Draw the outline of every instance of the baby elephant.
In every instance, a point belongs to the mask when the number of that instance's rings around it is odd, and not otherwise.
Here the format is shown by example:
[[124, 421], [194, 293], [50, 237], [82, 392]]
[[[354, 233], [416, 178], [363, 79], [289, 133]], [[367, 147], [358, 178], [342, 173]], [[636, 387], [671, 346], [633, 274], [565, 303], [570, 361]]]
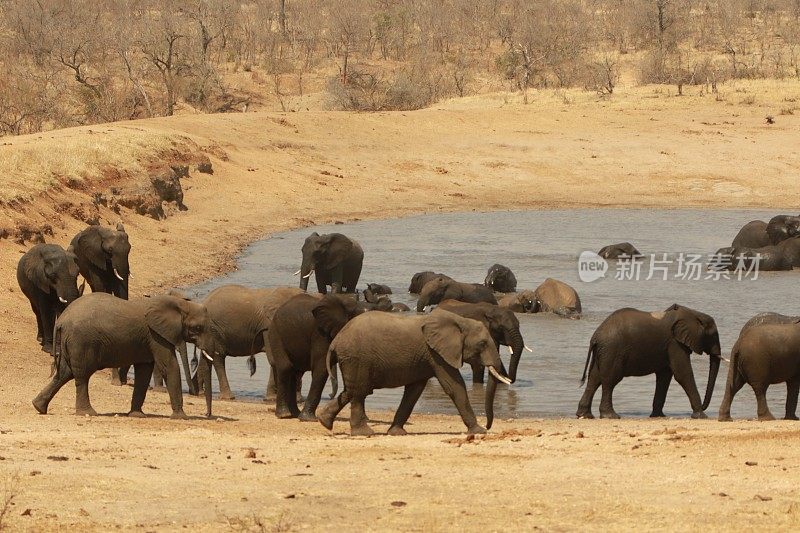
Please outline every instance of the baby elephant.
[[485, 302], [496, 305], [498, 303], [492, 289], [488, 288], [483, 285], [458, 282], [451, 279], [445, 276], [441, 276], [433, 279], [425, 284], [420, 293], [416, 308], [418, 312], [423, 312], [425, 307], [429, 305], [434, 305], [444, 300], [451, 299], [471, 303], [476, 303]]
[[733, 398], [746, 382], [753, 388], [757, 402], [757, 413], [759, 420], [775, 420], [767, 405], [766, 393], [769, 385], [786, 382], [787, 388], [787, 395], [784, 419], [797, 420], [796, 410], [800, 388], [800, 324], [795, 321], [788, 323], [780, 323], [783, 315], [774, 315], [775, 323], [766, 322], [743, 330], [732, 351], [724, 397], [719, 412], [719, 421], [731, 421], [730, 410]]
[[623, 242], [606, 246], [599, 250], [598, 254], [601, 258], [616, 260], [620, 259], [627, 260], [634, 258], [641, 257], [642, 254], [629, 242]]
[[516, 278], [511, 269], [503, 265], [495, 264], [490, 267], [485, 278], [484, 283], [485, 286], [497, 292], [505, 293], [516, 292], [517, 282]]
[[[51, 381], [32, 402], [38, 413], [46, 414], [51, 400], [64, 384], [74, 379], [76, 388], [76, 415], [97, 415], [90, 403], [88, 388], [89, 379], [97, 370], [128, 365], [134, 365], [135, 381], [129, 416], [143, 417], [142, 409], [154, 365], [158, 365], [166, 377], [173, 418], [186, 418], [183, 408], [180, 370], [174, 353], [176, 346], [185, 341], [213, 349], [215, 345], [207, 311], [203, 305], [173, 296], [164, 295], [127, 301], [108, 294], [97, 292], [80, 298], [71, 304], [56, 322], [54, 343], [55, 373]], [[206, 372], [205, 384], [207, 415], [211, 415], [211, 395], [210, 372]]]

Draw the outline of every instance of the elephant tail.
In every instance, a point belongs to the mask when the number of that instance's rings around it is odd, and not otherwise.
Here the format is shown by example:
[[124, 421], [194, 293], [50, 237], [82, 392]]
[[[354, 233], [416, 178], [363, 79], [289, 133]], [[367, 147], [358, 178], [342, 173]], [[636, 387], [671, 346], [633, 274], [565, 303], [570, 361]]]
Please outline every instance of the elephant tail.
[[597, 345], [592, 341], [590, 344], [587, 355], [585, 366], [581, 380], [580, 387], [584, 385], [589, 372], [591, 366], [595, 363], [596, 359], [596, 355], [595, 350]]
[[337, 366], [338, 360], [334, 347], [332, 345], [327, 352], [326, 363], [327, 370], [331, 380], [332, 390], [330, 397], [331, 399], [337, 396], [338, 390], [338, 381]]

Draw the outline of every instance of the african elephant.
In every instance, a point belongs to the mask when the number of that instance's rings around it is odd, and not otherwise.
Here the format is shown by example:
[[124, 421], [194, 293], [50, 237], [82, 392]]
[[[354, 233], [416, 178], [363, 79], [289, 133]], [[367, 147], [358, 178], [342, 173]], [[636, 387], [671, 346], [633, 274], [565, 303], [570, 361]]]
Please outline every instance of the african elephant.
[[516, 292], [517, 280], [510, 268], [499, 264], [495, 264], [490, 267], [484, 281], [484, 285], [496, 292], [507, 293]]
[[[88, 383], [93, 373], [100, 369], [128, 365], [134, 365], [135, 379], [129, 416], [143, 417], [142, 408], [154, 365], [158, 365], [166, 376], [173, 418], [186, 418], [183, 408], [180, 371], [174, 353], [176, 345], [187, 341], [212, 347], [216, 345], [207, 311], [203, 305], [173, 296], [163, 295], [127, 301], [104, 293], [94, 293], [80, 298], [68, 306], [56, 322], [54, 352], [56, 370], [52, 380], [33, 401], [34, 408], [41, 414], [47, 413], [49, 403], [63, 385], [74, 378], [76, 387], [76, 415], [97, 415], [89, 400]], [[206, 398], [207, 416], [211, 416], [210, 372], [206, 382]]]
[[335, 233], [320, 235], [314, 231], [305, 241], [302, 247], [302, 260], [301, 267], [295, 274], [301, 276], [300, 289], [307, 290], [309, 276], [314, 272], [319, 293], [326, 294], [329, 284], [333, 293], [351, 293], [355, 292], [362, 268], [364, 253], [359, 243], [339, 233]]
[[[221, 399], [234, 399], [225, 370], [225, 357], [250, 356], [249, 362], [251, 375], [255, 373], [255, 354], [262, 352], [268, 347], [267, 334], [276, 310], [291, 297], [304, 293], [301, 289], [288, 287], [259, 289], [253, 289], [239, 285], [224, 285], [209, 293], [203, 302], [208, 311], [210, 319], [218, 332], [219, 344], [212, 362], [218, 378]], [[207, 370], [208, 362], [201, 357], [198, 372], [199, 376]], [[210, 349], [201, 346], [205, 351]]]
[[[198, 384], [192, 377], [193, 373], [190, 367], [188, 357], [187, 347], [185, 342], [181, 342], [175, 347], [180, 358], [183, 370], [184, 378], [187, 384], [189, 394], [194, 395], [199, 395]], [[163, 375], [157, 365], [153, 370], [153, 390], [160, 391], [166, 391], [165, 380]], [[173, 296], [184, 299], [190, 299], [182, 292], [176, 289], [172, 289], [167, 292], [167, 295]], [[127, 375], [129, 369], [125, 366], [121, 371]], [[193, 363], [198, 363], [195, 357]]]
[[758, 220], [752, 221], [743, 226], [735, 237], [732, 242], [732, 246], [736, 247], [755, 248], [759, 248], [771, 245], [775, 245], [786, 239], [800, 234], [800, 217], [789, 215], [779, 215], [772, 218], [768, 223]]
[[581, 314], [582, 310], [580, 299], [576, 291], [570, 286], [558, 280], [551, 278], [547, 278], [544, 282], [537, 287], [534, 292], [534, 304], [531, 312], [535, 313], [546, 312], [554, 313], [560, 316], [571, 318], [579, 318]]
[[[719, 367], [721, 355], [719, 336], [714, 319], [708, 315], [674, 303], [663, 312], [650, 313], [631, 308], [625, 308], [615, 311], [600, 324], [591, 339], [581, 385], [585, 382], [588, 374], [588, 383], [577, 410], [577, 418], [594, 418], [591, 411], [593, 397], [598, 387], [603, 386], [600, 408], [600, 418], [620, 418], [613, 409], [612, 396], [614, 387], [626, 376], [642, 376], [656, 373], [656, 386], [651, 417], [662, 417], [667, 391], [673, 375], [689, 397], [693, 418], [707, 418], [704, 412], [710, 402]], [[705, 397], [701, 405], [689, 357], [692, 352], [709, 354], [710, 367]]]
[[[351, 435], [371, 435], [374, 431], [368, 426], [364, 406], [365, 398], [377, 388], [405, 387], [401, 402], [388, 433], [392, 435], [406, 435], [404, 425], [430, 378], [435, 376], [455, 405], [470, 434], [484, 433], [485, 429], [479, 425], [468, 398], [464, 381], [459, 370], [465, 360], [479, 359], [489, 368], [492, 378], [508, 384], [511, 380], [501, 374], [501, 360], [489, 332], [480, 322], [463, 318], [453, 313], [438, 309], [424, 316], [403, 317], [385, 313], [366, 313], [352, 319], [334, 339], [328, 352], [327, 363], [336, 391], [336, 375], [332, 367], [338, 363], [344, 383], [344, 391], [327, 404], [318, 414], [321, 424], [331, 431], [335, 418], [344, 406], [351, 402], [350, 419]], [[493, 396], [486, 394], [487, 427], [491, 427], [493, 415]]]
[[[488, 330], [498, 349], [500, 345], [507, 345], [512, 351], [509, 367], [508, 376], [513, 384], [516, 380], [518, 366], [521, 359], [523, 349], [531, 350], [525, 344], [520, 329], [519, 321], [512, 310], [487, 303], [466, 303], [454, 300], [444, 300], [437, 307], [452, 312], [462, 317], [480, 321]], [[471, 360], [466, 362], [471, 365], [473, 373], [473, 383], [484, 383], [484, 367], [480, 360]]]
[[[328, 378], [326, 356], [331, 341], [350, 319], [364, 311], [353, 298], [337, 295], [327, 295], [320, 299], [306, 294], [300, 294], [289, 299], [276, 310], [267, 337], [270, 349], [268, 353], [269, 361], [275, 373], [277, 391], [275, 415], [279, 418], [298, 418], [305, 421], [317, 420], [315, 413]], [[308, 371], [312, 371], [312, 384], [302, 411], [298, 410], [296, 384], [299, 376]]]
[[471, 303], [485, 302], [497, 305], [497, 301], [492, 290], [480, 284], [471, 284], [458, 282], [446, 277], [437, 277], [425, 284], [420, 293], [417, 303], [417, 312], [422, 312], [427, 305], [434, 305], [444, 300], [451, 299]]
[[756, 326], [768, 324], [789, 324], [800, 323], [800, 316], [783, 315], [778, 313], [770, 312], [765, 312], [756, 315], [746, 322], [740, 331], [740, 336], [747, 330]]
[[57, 316], [65, 309], [67, 305], [78, 298], [81, 292], [77, 286], [78, 268], [71, 248], [65, 251], [61, 246], [53, 244], [36, 244], [20, 258], [17, 267], [17, 280], [23, 293], [28, 299], [37, 321], [37, 338], [44, 352], [52, 353], [53, 341], [53, 329]]
[[786, 382], [787, 390], [785, 420], [798, 420], [796, 410], [800, 388], [800, 323], [769, 323], [753, 326], [743, 330], [732, 351], [724, 397], [719, 410], [719, 421], [731, 421], [730, 410], [731, 404], [736, 393], [747, 383], [753, 388], [757, 402], [757, 413], [759, 420], [775, 420], [767, 405], [766, 393], [769, 385]]
[[410, 308], [405, 304], [392, 302], [390, 298], [382, 294], [373, 292], [371, 283], [363, 292], [365, 303], [360, 304], [367, 310], [375, 310], [401, 312], [410, 311]]
[[524, 290], [513, 294], [509, 294], [505, 296], [498, 301], [498, 305], [503, 308], [507, 308], [516, 313], [533, 313], [537, 305], [536, 300], [535, 292], [531, 290]]
[[131, 248], [127, 234], [122, 224], [118, 224], [115, 230], [110, 228], [97, 225], [91, 225], [79, 233], [72, 239], [71, 243], [80, 273], [86, 280], [93, 292], [105, 292], [124, 299], [128, 298], [130, 272], [129, 265], [129, 255]]
[[410, 285], [409, 284], [408, 292], [412, 294], [419, 294], [426, 283], [436, 278], [453, 279], [448, 276], [443, 274], [438, 274], [431, 271], [425, 271], [423, 272], [419, 272], [413, 275]]
[[780, 244], [754, 249], [739, 247], [723, 247], [716, 251], [709, 264], [709, 270], [725, 270], [732, 271], [741, 270], [746, 271], [751, 269], [755, 270], [757, 265], [758, 271], [789, 271], [793, 269], [790, 257], [785, 257]]
[[392, 294], [391, 288], [386, 285], [379, 284], [373, 283], [369, 283], [365, 292], [368, 290], [373, 294], [378, 295], [385, 295]]
[[598, 253], [599, 256], [605, 259], [610, 259], [614, 260], [622, 258], [623, 259], [629, 259], [639, 257], [642, 255], [630, 242], [623, 242], [606, 246], [600, 249]]

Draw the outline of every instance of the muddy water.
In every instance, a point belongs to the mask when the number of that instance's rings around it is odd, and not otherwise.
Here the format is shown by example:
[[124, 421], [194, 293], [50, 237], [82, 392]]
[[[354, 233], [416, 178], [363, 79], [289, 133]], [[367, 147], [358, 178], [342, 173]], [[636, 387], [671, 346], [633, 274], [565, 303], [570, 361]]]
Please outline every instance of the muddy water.
[[[760, 273], [757, 280], [676, 279], [677, 264], [671, 265], [666, 282], [660, 272], [650, 280], [616, 280], [617, 267], [612, 262], [605, 278], [589, 284], [578, 280], [577, 255], [619, 241], [631, 241], [642, 253], [666, 253], [674, 261], [680, 253], [708, 254], [729, 244], [741, 225], [753, 219], [768, 219], [776, 213], [738, 210], [576, 210], [444, 214], [411, 217], [406, 219], [323, 226], [281, 233], [251, 245], [240, 259], [238, 271], [193, 288], [200, 298], [219, 285], [237, 283], [257, 287], [296, 285], [299, 280], [291, 275], [299, 266], [301, 244], [310, 232], [341, 232], [359, 241], [366, 252], [360, 287], [372, 282], [390, 285], [394, 292], [393, 299], [414, 307], [414, 298], [406, 293], [412, 273], [424, 270], [443, 272], [461, 281], [482, 282], [489, 266], [496, 262], [509, 266], [516, 274], [519, 289], [534, 288], [546, 277], [558, 278], [577, 288], [585, 311], [582, 320], [568, 320], [549, 315], [518, 315], [525, 340], [535, 351], [524, 354], [517, 383], [510, 387], [501, 386], [495, 404], [499, 418], [574, 416], [582, 390], [579, 386], [591, 334], [607, 315], [618, 308], [629, 306], [645, 310], [662, 310], [675, 302], [709, 313], [717, 320], [724, 354], [728, 354], [744, 322], [762, 310], [800, 315], [796, 301], [799, 272]], [[655, 383], [654, 376], [625, 378], [615, 389], [614, 407], [622, 416], [641, 417], [649, 415]], [[265, 388], [268, 366], [264, 354], [258, 356], [258, 371], [250, 378], [244, 357], [227, 359], [231, 386], [239, 399], [261, 399]], [[432, 379], [415, 410], [456, 414], [456, 410], [436, 381]], [[683, 417], [690, 415], [688, 399], [680, 386], [673, 380], [664, 409], [668, 416]], [[367, 409], [395, 409], [403, 389], [377, 391], [367, 401]], [[738, 395], [733, 406], [733, 417], [755, 417], [753, 390], [746, 386]], [[728, 367], [723, 361], [708, 415], [715, 417], [722, 398]], [[462, 369], [476, 412], [483, 412], [483, 385], [471, 386], [471, 371], [467, 365]], [[695, 378], [702, 398], [708, 370], [708, 357], [694, 355]], [[771, 409], [776, 416], [782, 416], [786, 387], [776, 384], [769, 392]], [[642, 278], [647, 277], [649, 260], [643, 265]], [[595, 415], [601, 395], [598, 390], [594, 404]], [[508, 349], [500, 347], [506, 361]], [[316, 289], [312, 279], [308, 289]]]

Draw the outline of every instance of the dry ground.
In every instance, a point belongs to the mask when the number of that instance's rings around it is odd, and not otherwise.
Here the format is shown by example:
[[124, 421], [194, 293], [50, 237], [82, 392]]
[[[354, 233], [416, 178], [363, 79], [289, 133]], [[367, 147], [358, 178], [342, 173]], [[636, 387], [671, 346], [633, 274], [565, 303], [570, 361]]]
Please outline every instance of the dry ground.
[[[276, 420], [266, 405], [217, 401], [218, 420], [171, 421], [160, 416], [138, 421], [109, 415], [91, 419], [73, 417], [74, 388], [67, 386], [53, 402], [50, 416], [37, 416], [29, 402], [47, 380], [49, 358], [36, 349], [34, 319], [15, 283], [14, 266], [26, 246], [0, 240], [0, 269], [6, 284], [0, 296], [0, 492], [14, 497], [1, 522], [13, 529], [108, 528], [265, 530], [336, 529], [351, 523], [360, 530], [503, 529], [715, 529], [767, 527], [790, 530], [800, 528], [800, 427], [795, 423], [624, 420], [620, 421], [532, 420], [498, 421], [490, 437], [464, 443], [463, 427], [456, 416], [412, 416], [411, 437], [359, 439], [331, 436], [319, 425]], [[198, 115], [79, 128], [9, 139], [0, 148], [1, 224], [51, 219], [56, 233], [47, 240], [65, 244], [83, 224], [59, 212], [61, 202], [85, 202], [94, 190], [106, 187], [106, 166], [134, 168], [154, 150], [189, 144], [205, 150], [214, 162], [215, 175], [194, 174], [183, 181], [189, 210], [158, 222], [129, 213], [102, 212], [105, 223], [122, 219], [131, 235], [134, 294], [182, 286], [233, 267], [235, 254], [246, 243], [277, 230], [339, 220], [394, 217], [420, 212], [569, 207], [764, 207], [799, 211], [800, 115], [789, 114], [800, 99], [800, 83], [766, 82], [725, 86], [722, 95], [669, 97], [667, 88], [646, 87], [604, 99], [580, 92], [531, 93], [528, 106], [514, 94], [459, 100], [418, 112], [365, 114], [322, 112], [279, 114]], [[103, 375], [92, 382], [93, 404], [103, 413], [123, 413], [130, 402], [130, 389], [111, 387]], [[151, 393], [145, 408], [157, 415], [168, 414], [165, 395]], [[379, 429], [390, 420], [390, 413], [371, 413]], [[199, 416], [204, 407], [192, 398], [186, 412]], [[776, 125], [765, 125], [765, 115], [775, 115]]]

